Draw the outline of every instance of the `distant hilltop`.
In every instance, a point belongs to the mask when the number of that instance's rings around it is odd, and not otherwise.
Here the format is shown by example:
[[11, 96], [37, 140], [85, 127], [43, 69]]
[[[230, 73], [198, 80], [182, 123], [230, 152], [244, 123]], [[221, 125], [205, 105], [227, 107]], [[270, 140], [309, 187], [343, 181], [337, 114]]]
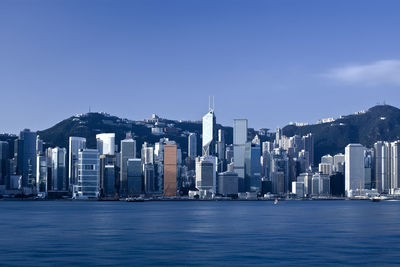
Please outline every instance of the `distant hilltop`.
[[[176, 141], [182, 149], [184, 156], [187, 151], [187, 137], [189, 133], [193, 132], [201, 136], [201, 121], [190, 121], [165, 119], [153, 114], [152, 118], [137, 121], [121, 118], [105, 113], [90, 112], [85, 114], [79, 114], [64, 120], [49, 128], [38, 133], [48, 146], [68, 147], [68, 136], [80, 136], [86, 138], [88, 147], [96, 148], [96, 134], [101, 133], [111, 132], [116, 134], [116, 145], [125, 137], [127, 132], [132, 132], [139, 150], [144, 142], [155, 143], [162, 137], [166, 137]], [[344, 152], [345, 145], [352, 143], [360, 143], [370, 148], [375, 142], [380, 140], [391, 141], [400, 139], [400, 109], [389, 105], [377, 105], [365, 111], [358, 112], [335, 119], [322, 120], [315, 124], [289, 124], [282, 129], [283, 135], [290, 137], [296, 135], [304, 136], [309, 133], [314, 134], [314, 162], [318, 163], [322, 155]], [[264, 128], [257, 131], [249, 128], [249, 140], [258, 135], [260, 142], [274, 140], [274, 133], [268, 132], [268, 129]], [[232, 143], [233, 137], [233, 130], [231, 126], [216, 125], [218, 129], [224, 129], [226, 142], [228, 144]], [[8, 140], [15, 139], [16, 135], [2, 134], [0, 140]], [[201, 151], [201, 142], [198, 142], [198, 150]]]

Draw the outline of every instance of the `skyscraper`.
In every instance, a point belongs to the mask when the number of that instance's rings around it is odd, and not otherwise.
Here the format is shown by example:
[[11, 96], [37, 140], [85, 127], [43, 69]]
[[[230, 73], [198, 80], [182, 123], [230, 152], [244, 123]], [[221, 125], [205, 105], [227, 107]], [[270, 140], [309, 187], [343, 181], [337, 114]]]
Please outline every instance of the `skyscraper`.
[[391, 144], [392, 153], [391, 151], [391, 161], [392, 159], [391, 168], [391, 192], [392, 190], [400, 188], [400, 141], [396, 141]]
[[115, 133], [103, 133], [101, 134], [97, 134], [96, 136], [97, 144], [97, 148], [100, 154], [114, 155], [115, 153]]
[[204, 190], [209, 191], [213, 193], [216, 193], [216, 164], [217, 158], [213, 156], [205, 156], [201, 157], [197, 157], [196, 160], [196, 188], [200, 190]]
[[354, 193], [354, 191], [366, 188], [365, 187], [365, 173], [364, 166], [365, 164], [364, 159], [364, 155], [365, 147], [360, 144], [349, 144], [345, 149], [345, 190], [346, 196], [351, 197]]
[[188, 156], [192, 158], [193, 160], [197, 155], [197, 134], [195, 133], [190, 133], [188, 137]]
[[74, 186], [73, 193], [73, 197], [76, 198], [86, 199], [91, 198], [98, 198], [99, 196], [100, 177], [99, 172], [99, 154], [98, 150], [92, 149], [83, 149], [78, 152], [78, 176], [77, 185]]
[[384, 142], [380, 141], [374, 144], [375, 158], [375, 177], [376, 181], [375, 185], [378, 192], [381, 193], [383, 192], [382, 184], [383, 170], [383, 164], [384, 160], [383, 153]]
[[127, 164], [127, 180], [128, 188], [127, 186], [128, 192], [128, 196], [136, 196], [142, 194], [143, 190], [143, 181], [142, 172], [141, 159], [128, 159]]
[[36, 169], [36, 136], [37, 136], [36, 132], [32, 132], [28, 129], [24, 129], [20, 134], [19, 138], [15, 140], [15, 145], [14, 147], [17, 166], [17, 174], [22, 175], [22, 187], [31, 186], [35, 183]]
[[52, 149], [52, 154], [51, 158], [52, 166], [51, 165], [52, 173], [52, 184], [51, 186], [53, 191], [66, 191], [67, 189], [66, 168], [66, 149], [57, 147]]
[[177, 148], [176, 144], [165, 144], [164, 147], [164, 196], [176, 196], [177, 190]]
[[9, 169], [9, 146], [8, 142], [2, 141], [0, 141], [0, 184], [3, 185], [8, 185], [9, 183], [10, 170]]
[[305, 151], [308, 152], [309, 159], [309, 163], [312, 168], [314, 165], [314, 138], [312, 134], [310, 133], [305, 136], [302, 137], [303, 141], [303, 146]]
[[69, 137], [69, 162], [68, 179], [69, 189], [72, 193], [72, 186], [76, 184], [78, 173], [77, 163], [78, 157], [78, 153], [80, 149], [85, 149], [86, 147], [86, 138], [80, 137], [76, 137], [73, 136]]
[[37, 163], [36, 186], [37, 192], [43, 196], [47, 195], [48, 187], [48, 183], [47, 185], [48, 179], [48, 167], [47, 163], [48, 161], [46, 155], [42, 154], [37, 154]]
[[120, 194], [124, 196], [125, 196], [129, 193], [128, 188], [128, 176], [127, 163], [129, 159], [133, 159], [136, 158], [136, 141], [131, 138], [129, 138], [121, 141], [121, 160], [120, 165], [121, 163], [120, 180]]
[[210, 108], [209, 112], [205, 115], [203, 116], [202, 121], [202, 155], [214, 155], [215, 153], [215, 148], [217, 136], [216, 135], [216, 118], [214, 114], [214, 110]]
[[234, 162], [234, 171], [238, 174], [239, 180], [239, 192], [244, 192], [245, 190], [245, 148], [247, 140], [247, 119], [234, 119], [233, 140], [233, 146], [234, 154], [233, 158]]
[[220, 161], [224, 161], [225, 159], [225, 136], [224, 131], [223, 129], [219, 129], [218, 132], [218, 137], [217, 150], [218, 158]]

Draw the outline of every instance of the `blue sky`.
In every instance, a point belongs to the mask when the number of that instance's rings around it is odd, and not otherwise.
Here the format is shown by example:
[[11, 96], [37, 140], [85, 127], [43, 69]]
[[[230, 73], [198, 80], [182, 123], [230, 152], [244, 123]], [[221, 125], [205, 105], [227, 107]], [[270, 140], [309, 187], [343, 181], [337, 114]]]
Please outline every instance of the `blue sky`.
[[166, 118], [197, 120], [208, 111], [208, 95], [215, 95], [215, 110], [218, 124], [233, 125], [233, 118], [248, 118], [250, 128], [285, 126], [289, 121], [314, 122], [321, 118], [338, 116], [369, 108], [380, 101], [400, 107], [400, 33], [400, 1], [311, 1], [282, 1], [188, 0], [104, 1], [84, 0], [46, 1], [0, 0], [0, 132], [16, 133], [26, 127], [35, 130], [44, 129], [72, 115], [87, 112], [89, 108], [132, 119], [149, 118], [153, 112]]

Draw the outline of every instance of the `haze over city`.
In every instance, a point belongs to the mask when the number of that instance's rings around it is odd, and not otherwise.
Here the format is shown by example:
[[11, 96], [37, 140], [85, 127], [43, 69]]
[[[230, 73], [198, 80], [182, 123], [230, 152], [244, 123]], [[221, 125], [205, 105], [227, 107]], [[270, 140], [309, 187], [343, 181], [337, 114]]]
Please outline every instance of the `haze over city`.
[[110, 1], [76, 1], [0, 1], [0, 89], [3, 101], [1, 107], [0, 132], [18, 133], [23, 128], [41, 130], [77, 113], [86, 113], [91, 106], [92, 111], [102, 111], [121, 117], [137, 120], [148, 118], [154, 113], [169, 119], [200, 120], [208, 106], [208, 95], [215, 96], [215, 110], [218, 123], [233, 126], [233, 118], [249, 118], [249, 127], [274, 129], [291, 121], [313, 122], [326, 117], [336, 117], [369, 108], [381, 101], [399, 107], [400, 65], [398, 26], [400, 22], [399, 1], [250, 1], [119, 1], [117, 5]]

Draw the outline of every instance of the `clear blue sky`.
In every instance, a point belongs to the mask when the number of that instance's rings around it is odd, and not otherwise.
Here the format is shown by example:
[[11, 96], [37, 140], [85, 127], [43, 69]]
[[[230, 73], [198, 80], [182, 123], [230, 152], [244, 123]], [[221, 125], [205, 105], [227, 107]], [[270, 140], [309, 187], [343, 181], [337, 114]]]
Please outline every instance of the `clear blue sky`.
[[180, 0], [138, 1], [51, 0], [47, 1], [0, 0], [0, 132], [16, 133], [26, 127], [35, 130], [44, 129], [59, 121], [75, 114], [88, 112], [89, 104], [93, 111], [102, 111], [115, 115], [132, 119], [149, 118], [153, 112], [166, 118], [198, 120], [208, 109], [208, 95], [215, 95], [216, 122], [231, 126], [234, 118], [248, 118], [250, 128], [285, 126], [290, 121], [313, 122], [320, 118], [333, 117], [365, 109], [385, 100], [389, 104], [400, 106], [400, 1], [337, 1], [297, 1]]

